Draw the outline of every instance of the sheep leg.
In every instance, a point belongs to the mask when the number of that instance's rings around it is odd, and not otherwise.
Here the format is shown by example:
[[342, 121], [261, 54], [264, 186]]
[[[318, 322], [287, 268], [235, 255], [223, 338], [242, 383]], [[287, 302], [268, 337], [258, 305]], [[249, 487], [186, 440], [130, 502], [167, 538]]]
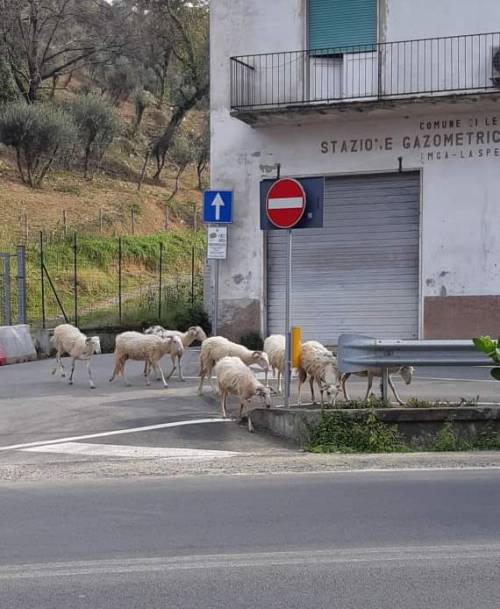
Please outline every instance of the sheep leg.
[[65, 378], [65, 372], [63, 364], [62, 365], [61, 352], [57, 350], [56, 357], [56, 364], [52, 372], [53, 376], [59, 368], [60, 372], [61, 370], [61, 377]]
[[71, 385], [73, 384], [73, 377], [75, 369], [75, 358], [73, 358], [72, 361], [71, 371], [68, 383]]
[[148, 378], [149, 374], [149, 365], [147, 361], [146, 361], [144, 365], [144, 371], [143, 373], [144, 377]]
[[316, 403], [314, 391], [314, 380], [312, 376], [310, 376], [309, 379], [310, 388], [311, 392], [312, 403], [314, 404]]
[[206, 373], [204, 368], [201, 368], [200, 371], [200, 381], [198, 389], [198, 394], [202, 396], [202, 392], [203, 384]]
[[301, 403], [301, 398], [302, 386], [306, 379], [306, 375], [303, 371], [299, 369], [298, 382], [298, 404], [300, 407]]
[[167, 376], [167, 380], [170, 380], [171, 377], [174, 373], [176, 369], [175, 355], [171, 355], [172, 367], [172, 368], [168, 375]]
[[157, 362], [151, 362], [151, 364], [155, 370], [157, 374], [159, 374], [163, 383], [164, 387], [168, 387], [168, 384], [166, 380], [165, 379], [164, 374], [161, 368], [161, 366], [159, 366]]
[[346, 401], [350, 400], [350, 398], [347, 392], [346, 383], [348, 379], [351, 375], [351, 373], [344, 373], [346, 374], [342, 375], [341, 382], [342, 390], [344, 397]]
[[281, 371], [279, 368], [277, 371], [277, 390], [279, 394], [282, 390], [281, 384], [282, 382], [282, 378]]
[[91, 371], [90, 362], [90, 358], [86, 363], [88, 377], [89, 379], [89, 384], [91, 389], [93, 389], [95, 388], [95, 384], [93, 380]]
[[366, 394], [364, 400], [367, 401], [369, 397], [371, 391], [373, 380], [373, 375], [369, 373], [368, 372], [367, 381], [367, 389]]
[[181, 361], [181, 356], [177, 356], [178, 365], [178, 369], [179, 381], [184, 382], [185, 382], [185, 379], [182, 372]]
[[404, 405], [404, 403], [399, 396], [394, 385], [390, 375], [388, 375], [388, 383], [399, 405]]
[[125, 374], [125, 365], [127, 360], [125, 359], [121, 361], [120, 372], [121, 376], [122, 375], [124, 382], [126, 386], [131, 386], [131, 384], [129, 380], [127, 378]]
[[121, 367], [122, 369], [122, 360], [119, 358], [115, 358], [114, 368], [112, 374], [112, 375], [109, 380], [109, 382], [113, 382], [116, 377], [117, 376], [121, 374], [122, 372]]
[[221, 396], [221, 406], [222, 414], [223, 418], [227, 418], [227, 412], [226, 408], [227, 404], [227, 392], [220, 390]]

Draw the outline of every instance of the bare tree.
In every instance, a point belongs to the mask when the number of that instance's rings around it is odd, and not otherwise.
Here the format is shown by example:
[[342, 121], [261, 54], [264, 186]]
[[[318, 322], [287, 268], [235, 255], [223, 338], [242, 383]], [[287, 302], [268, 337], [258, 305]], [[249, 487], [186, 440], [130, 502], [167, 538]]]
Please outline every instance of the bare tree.
[[175, 98], [173, 109], [170, 119], [162, 135], [153, 143], [151, 151], [156, 161], [156, 171], [153, 178], [158, 180], [164, 167], [167, 153], [172, 142], [177, 129], [188, 112], [198, 104], [206, 99], [209, 91], [208, 66], [208, 10], [204, 3], [182, 2], [175, 2], [171, 0], [157, 0], [166, 11], [171, 21], [173, 29], [178, 41], [172, 52], [181, 69], [181, 76], [179, 84], [173, 94]]
[[18, 89], [28, 102], [36, 101], [40, 89], [45, 81], [57, 82], [58, 78], [86, 65], [106, 63], [112, 61], [126, 44], [126, 28], [110, 27], [111, 22], [117, 18], [113, 6], [104, 0], [0, 0], [0, 7], [2, 15], [0, 19], [0, 33], [3, 47]]

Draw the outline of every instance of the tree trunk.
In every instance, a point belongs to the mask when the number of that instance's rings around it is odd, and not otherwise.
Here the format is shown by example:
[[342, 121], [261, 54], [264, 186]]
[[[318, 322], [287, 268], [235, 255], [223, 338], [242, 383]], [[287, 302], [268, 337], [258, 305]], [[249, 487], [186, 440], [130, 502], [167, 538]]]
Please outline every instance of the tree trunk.
[[159, 179], [161, 172], [164, 168], [166, 155], [171, 144], [177, 128], [186, 114], [208, 93], [209, 86], [208, 83], [196, 91], [191, 97], [186, 99], [181, 105], [176, 108], [163, 134], [154, 145], [152, 151], [155, 156], [157, 164], [157, 170], [153, 177], [156, 181]]

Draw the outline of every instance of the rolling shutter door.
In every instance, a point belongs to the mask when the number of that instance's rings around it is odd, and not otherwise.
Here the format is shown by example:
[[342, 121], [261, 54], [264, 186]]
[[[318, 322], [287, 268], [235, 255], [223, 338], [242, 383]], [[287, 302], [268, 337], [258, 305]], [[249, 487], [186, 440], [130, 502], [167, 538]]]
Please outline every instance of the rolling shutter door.
[[309, 42], [308, 47], [312, 50], [343, 47], [343, 46], [372, 44], [376, 43], [377, 31], [377, 0], [309, 0], [308, 8]]
[[[419, 173], [402, 173], [327, 178], [325, 184], [324, 228], [298, 230], [293, 232], [291, 321], [293, 325], [301, 326], [304, 339], [317, 339], [327, 344], [336, 344], [340, 333], [351, 332], [365, 334], [380, 338], [394, 338], [409, 339], [418, 337], [419, 213]], [[267, 239], [267, 319], [268, 333], [284, 333], [284, 308], [286, 237], [285, 231], [269, 231]]]

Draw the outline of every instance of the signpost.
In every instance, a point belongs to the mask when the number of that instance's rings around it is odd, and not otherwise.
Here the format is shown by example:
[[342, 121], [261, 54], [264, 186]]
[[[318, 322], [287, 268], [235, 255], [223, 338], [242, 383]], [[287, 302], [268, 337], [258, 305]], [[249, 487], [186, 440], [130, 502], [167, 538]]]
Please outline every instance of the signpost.
[[266, 202], [266, 213], [269, 220], [277, 229], [287, 229], [287, 253], [285, 297], [285, 354], [284, 387], [284, 406], [289, 407], [290, 395], [291, 367], [291, 338], [290, 315], [291, 278], [292, 268], [292, 228], [299, 222], [303, 215], [306, 207], [306, 197], [303, 187], [297, 180], [290, 178], [277, 179], [267, 193]]
[[232, 223], [232, 212], [233, 192], [228, 190], [211, 190], [203, 192], [203, 222], [208, 225], [208, 238], [207, 259], [215, 260], [215, 270], [214, 305], [212, 319], [212, 331], [213, 335], [217, 335], [218, 317], [219, 285], [219, 260], [226, 260], [227, 252], [227, 224]]
[[[285, 339], [284, 404], [288, 408], [290, 400], [290, 387], [292, 363], [292, 332], [290, 316], [292, 272], [292, 228], [319, 228], [323, 226], [323, 208], [324, 178], [279, 178], [273, 181], [267, 180], [261, 181], [261, 230], [287, 230], [287, 252], [285, 294]], [[301, 331], [296, 331], [297, 337]]]

